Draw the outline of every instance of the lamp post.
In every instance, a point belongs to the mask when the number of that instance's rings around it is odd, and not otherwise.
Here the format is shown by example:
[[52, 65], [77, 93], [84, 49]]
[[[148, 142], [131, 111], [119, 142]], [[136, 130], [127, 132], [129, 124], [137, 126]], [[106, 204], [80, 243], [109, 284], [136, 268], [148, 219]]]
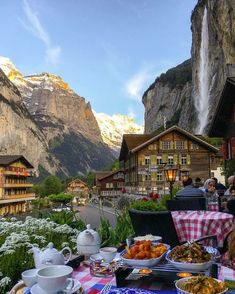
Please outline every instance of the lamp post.
[[172, 200], [173, 196], [173, 183], [175, 182], [176, 178], [177, 171], [178, 169], [173, 167], [172, 165], [169, 165], [165, 167], [164, 172], [166, 181], [169, 182], [170, 186], [170, 197]]

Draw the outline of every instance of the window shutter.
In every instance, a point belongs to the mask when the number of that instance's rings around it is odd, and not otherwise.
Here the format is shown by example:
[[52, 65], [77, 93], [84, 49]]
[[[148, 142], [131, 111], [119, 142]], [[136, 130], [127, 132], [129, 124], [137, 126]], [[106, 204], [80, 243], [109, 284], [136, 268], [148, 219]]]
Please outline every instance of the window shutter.
[[150, 157], [151, 161], [151, 165], [156, 165], [156, 155], [151, 155]]
[[188, 149], [188, 146], [187, 141], [188, 140], [184, 141], [184, 149]]
[[176, 154], [175, 153], [173, 157], [174, 163], [174, 165], [177, 165], [178, 163], [178, 155]]
[[162, 161], [163, 163], [167, 163], [168, 159], [168, 154], [163, 154], [162, 157]]
[[145, 157], [146, 156], [142, 155], [142, 165], [145, 165]]
[[187, 165], [190, 165], [190, 155], [188, 153], [187, 158]]
[[176, 147], [176, 143], [178, 142], [174, 141], [174, 149], [178, 149]]
[[142, 175], [142, 182], [145, 182], [145, 175]]
[[182, 164], [182, 157], [180, 153], [179, 158], [179, 164]]
[[174, 148], [174, 142], [172, 141], [171, 140], [170, 145], [171, 150], [175, 149]]
[[154, 172], [151, 174], [151, 178], [153, 182], [154, 181], [155, 183], [156, 179], [156, 172]]
[[193, 144], [194, 143], [190, 142], [190, 149], [193, 150]]
[[159, 145], [161, 150], [163, 149], [162, 146], [163, 148], [162, 144], [162, 141], [159, 141]]

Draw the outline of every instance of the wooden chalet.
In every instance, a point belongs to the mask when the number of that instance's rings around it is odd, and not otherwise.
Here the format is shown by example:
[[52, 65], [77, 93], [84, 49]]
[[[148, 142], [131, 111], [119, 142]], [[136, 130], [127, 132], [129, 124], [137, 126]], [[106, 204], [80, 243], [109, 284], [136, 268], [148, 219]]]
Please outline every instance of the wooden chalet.
[[142, 193], [146, 193], [149, 191], [157, 191], [163, 194], [165, 191], [164, 166], [170, 165], [178, 169], [178, 178], [179, 180], [182, 172], [189, 171], [191, 177], [193, 178], [200, 177], [203, 181], [211, 177], [212, 163], [214, 169], [216, 155], [219, 150], [204, 140], [202, 136], [196, 136], [177, 126], [174, 126], [157, 135], [124, 135], [121, 148], [119, 159], [123, 164], [125, 176], [125, 187], [128, 192]]
[[120, 196], [122, 194], [122, 190], [124, 186], [124, 173], [122, 169], [118, 169], [120, 170], [105, 172], [100, 172], [96, 173], [96, 187], [98, 196], [106, 198], [112, 198]]
[[27, 182], [28, 177], [32, 175], [33, 166], [26, 160], [24, 156], [18, 155], [0, 155], [0, 215], [17, 214], [15, 213], [24, 212], [28, 209], [29, 203], [31, 200], [35, 199], [35, 194], [30, 191], [30, 188], [34, 185]]
[[226, 81], [221, 95], [208, 133], [209, 137], [222, 137], [224, 140], [223, 148], [223, 152], [224, 160], [228, 160], [235, 157], [235, 78], [228, 77]]

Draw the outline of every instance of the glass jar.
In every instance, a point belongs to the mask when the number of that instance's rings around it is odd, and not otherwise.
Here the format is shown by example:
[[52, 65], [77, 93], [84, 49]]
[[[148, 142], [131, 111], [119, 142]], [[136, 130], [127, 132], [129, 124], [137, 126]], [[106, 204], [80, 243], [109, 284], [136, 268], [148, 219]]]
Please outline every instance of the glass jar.
[[116, 269], [117, 269], [118, 265], [116, 261], [113, 261], [109, 263], [105, 262], [104, 261], [103, 259], [99, 257], [95, 258], [96, 257], [92, 256], [90, 258], [90, 274], [94, 276], [100, 277], [104, 277], [113, 276]]

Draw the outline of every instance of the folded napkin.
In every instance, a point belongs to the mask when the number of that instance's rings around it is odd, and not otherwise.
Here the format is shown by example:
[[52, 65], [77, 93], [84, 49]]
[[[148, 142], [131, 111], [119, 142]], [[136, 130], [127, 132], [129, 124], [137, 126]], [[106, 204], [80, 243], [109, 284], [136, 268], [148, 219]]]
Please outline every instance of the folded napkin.
[[225, 281], [223, 280], [228, 280], [235, 281], [235, 270], [229, 268], [224, 266], [221, 266], [220, 272], [219, 273], [219, 277], [218, 277], [219, 279]]

